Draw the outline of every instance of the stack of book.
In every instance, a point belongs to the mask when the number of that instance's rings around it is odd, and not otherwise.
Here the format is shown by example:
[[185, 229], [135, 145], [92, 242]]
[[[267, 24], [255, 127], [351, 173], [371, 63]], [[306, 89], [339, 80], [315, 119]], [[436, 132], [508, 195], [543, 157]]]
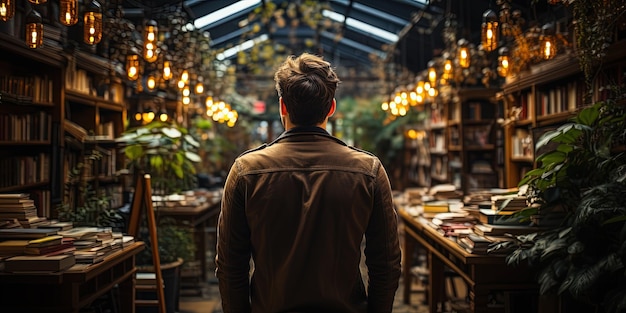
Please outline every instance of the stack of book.
[[16, 193], [14, 194], [0, 194], [0, 221], [2, 221], [1, 225], [16, 227], [15, 222], [16, 220], [22, 228], [34, 228], [48, 220], [44, 217], [39, 217], [37, 214], [37, 209], [33, 199], [30, 199], [29, 194], [21, 193]]

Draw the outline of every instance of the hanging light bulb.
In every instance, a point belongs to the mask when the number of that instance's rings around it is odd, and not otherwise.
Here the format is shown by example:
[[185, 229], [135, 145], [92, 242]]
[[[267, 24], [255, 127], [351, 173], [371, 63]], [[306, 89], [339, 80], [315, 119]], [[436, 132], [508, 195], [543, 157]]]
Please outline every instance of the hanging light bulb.
[[133, 81], [137, 80], [139, 76], [139, 55], [137, 54], [128, 54], [126, 58], [126, 70], [128, 79], [132, 80]]
[[85, 43], [92, 45], [99, 43], [102, 38], [102, 13], [100, 4], [97, 1], [93, 0], [87, 7], [84, 14], [84, 29], [83, 38]]
[[185, 83], [186, 84], [189, 80], [189, 74], [188, 70], [184, 70], [181, 75], [181, 81]]
[[173, 76], [171, 65], [171, 61], [166, 60], [163, 64], [163, 78], [164, 80], [168, 80], [172, 78]]
[[202, 81], [202, 77], [198, 77], [198, 81], [195, 86], [195, 93], [198, 94], [202, 94], [204, 91], [204, 86]]
[[542, 33], [540, 39], [541, 55], [543, 59], [551, 59], [555, 57], [557, 50], [555, 42], [554, 29], [554, 25], [550, 23], [543, 26], [542, 29]]
[[138, 113], [135, 113], [134, 117], [136, 121], [141, 121], [142, 119], [142, 113], [140, 112], [136, 112]]
[[459, 64], [462, 68], [468, 68], [470, 65], [470, 61], [469, 42], [465, 39], [460, 39], [458, 42], [459, 49], [458, 52], [458, 56], [457, 56]]
[[15, 4], [14, 0], [0, 0], [0, 21], [4, 21], [5, 22], [9, 20], [14, 16], [15, 12]]
[[160, 112], [158, 117], [161, 122], [166, 122], [168, 119], [169, 118], [166, 110], [164, 109], [162, 109], [161, 112]]
[[506, 77], [508, 75], [510, 67], [509, 50], [507, 47], [503, 47], [499, 49], [498, 65], [497, 70], [498, 74], [502, 77]]
[[70, 26], [75, 25], [78, 21], [78, 0], [60, 0], [59, 7], [59, 20], [63, 25]]
[[47, 2], [47, 0], [29, 0], [30, 3], [37, 4], [42, 4]]
[[26, 43], [29, 48], [37, 48], [43, 46], [43, 29], [42, 18], [40, 14], [34, 10], [31, 11], [26, 18]]
[[443, 70], [442, 79], [446, 81], [446, 82], [452, 79], [453, 77], [453, 67], [452, 60], [448, 59], [447, 58], [444, 62]]
[[144, 56], [143, 54], [145, 60], [151, 63], [157, 60], [158, 58], [157, 48], [158, 28], [157, 22], [153, 20], [148, 20], [144, 26], [144, 33], [143, 31], [144, 36], [143, 41], [144, 39]]
[[155, 89], [156, 85], [156, 79], [154, 75], [152, 74], [150, 74], [147, 78], [146, 82], [146, 86], [149, 91], [153, 91]]
[[142, 113], [142, 119], [147, 123], [153, 122], [155, 115], [154, 111], [151, 108], [146, 111]]
[[436, 86], [437, 78], [437, 74], [435, 66], [435, 62], [432, 60], [428, 62], [428, 79], [430, 83], [431, 86]]
[[489, 9], [483, 13], [483, 19], [481, 35], [481, 41], [483, 48], [486, 52], [490, 52], [496, 49], [498, 44], [498, 16], [493, 10]]

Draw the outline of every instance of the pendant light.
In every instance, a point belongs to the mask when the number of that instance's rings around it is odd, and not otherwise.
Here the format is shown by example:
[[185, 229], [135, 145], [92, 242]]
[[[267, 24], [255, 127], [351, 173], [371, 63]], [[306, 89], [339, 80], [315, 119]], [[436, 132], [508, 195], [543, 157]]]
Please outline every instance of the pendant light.
[[43, 46], [43, 29], [42, 18], [40, 14], [32, 9], [26, 18], [26, 43], [29, 48], [37, 48]]
[[146, 80], [146, 86], [149, 91], [153, 91], [156, 87], [156, 79], [154, 75], [153, 74], [149, 74]]
[[101, 6], [97, 1], [93, 0], [87, 7], [84, 14], [84, 30], [83, 37], [85, 43], [92, 45], [99, 43], [102, 38], [102, 22], [103, 24]]
[[29, 0], [30, 3], [35, 4], [42, 4], [47, 2], [47, 0]]
[[435, 87], [437, 82], [437, 74], [435, 66], [436, 65], [435, 61], [432, 60], [428, 62], [428, 79], [432, 87]]
[[172, 67], [171, 61], [167, 60], [166, 59], [163, 63], [163, 76], [162, 76], [165, 81], [170, 80], [173, 76]]
[[150, 20], [145, 23], [144, 28], [143, 34], [144, 46], [144, 51], [143, 55], [145, 60], [151, 63], [156, 61], [158, 57], [157, 46], [158, 29], [157, 22], [153, 20]]
[[481, 41], [483, 49], [487, 52], [490, 52], [496, 49], [498, 44], [498, 18], [496, 14], [493, 10], [489, 9], [483, 13], [483, 22], [481, 26]]
[[503, 47], [499, 49], [498, 65], [497, 70], [498, 74], [502, 77], [506, 77], [508, 75], [510, 67], [509, 50], [507, 47]]
[[470, 65], [470, 61], [469, 42], [465, 39], [460, 39], [458, 42], [459, 49], [458, 52], [458, 56], [457, 56], [459, 64], [462, 68], [468, 68]]
[[139, 75], [140, 68], [139, 59], [139, 55], [136, 53], [132, 53], [126, 56], [126, 71], [128, 79], [132, 81], [136, 81], [138, 79]]
[[550, 59], [554, 58], [557, 52], [555, 38], [555, 32], [553, 24], [550, 23], [543, 26], [542, 29], [540, 39], [540, 51], [542, 59]]
[[63, 25], [70, 26], [75, 25], [78, 21], [78, 0], [60, 0], [59, 7], [59, 20]]
[[0, 21], [4, 21], [5, 22], [9, 20], [14, 16], [15, 12], [15, 1], [13, 0], [0, 0]]

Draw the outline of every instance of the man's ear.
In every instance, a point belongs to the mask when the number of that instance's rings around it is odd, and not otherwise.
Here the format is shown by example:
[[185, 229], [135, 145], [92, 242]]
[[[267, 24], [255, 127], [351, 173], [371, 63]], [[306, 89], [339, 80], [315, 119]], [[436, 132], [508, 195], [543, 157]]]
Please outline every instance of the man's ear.
[[285, 115], [289, 114], [287, 112], [286, 106], [282, 97], [279, 98], [280, 108], [280, 113], [281, 115]]
[[333, 98], [331, 106], [328, 114], [327, 117], [330, 117], [335, 113], [336, 109], [336, 99]]

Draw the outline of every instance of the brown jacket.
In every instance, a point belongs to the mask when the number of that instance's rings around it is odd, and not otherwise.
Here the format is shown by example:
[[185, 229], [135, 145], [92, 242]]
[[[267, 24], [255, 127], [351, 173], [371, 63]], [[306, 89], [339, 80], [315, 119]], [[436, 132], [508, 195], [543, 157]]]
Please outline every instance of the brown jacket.
[[[255, 312], [262, 313], [285, 312], [391, 312], [400, 274], [400, 252], [397, 229], [397, 217], [393, 206], [390, 184], [385, 171], [378, 158], [369, 153], [348, 146], [322, 129], [316, 127], [295, 129], [286, 132], [273, 142], [242, 154], [235, 162], [226, 181], [220, 217], [218, 222], [217, 267], [216, 271], [224, 312]], [[359, 268], [363, 238], [365, 238], [364, 252], [367, 271], [365, 285]]]

